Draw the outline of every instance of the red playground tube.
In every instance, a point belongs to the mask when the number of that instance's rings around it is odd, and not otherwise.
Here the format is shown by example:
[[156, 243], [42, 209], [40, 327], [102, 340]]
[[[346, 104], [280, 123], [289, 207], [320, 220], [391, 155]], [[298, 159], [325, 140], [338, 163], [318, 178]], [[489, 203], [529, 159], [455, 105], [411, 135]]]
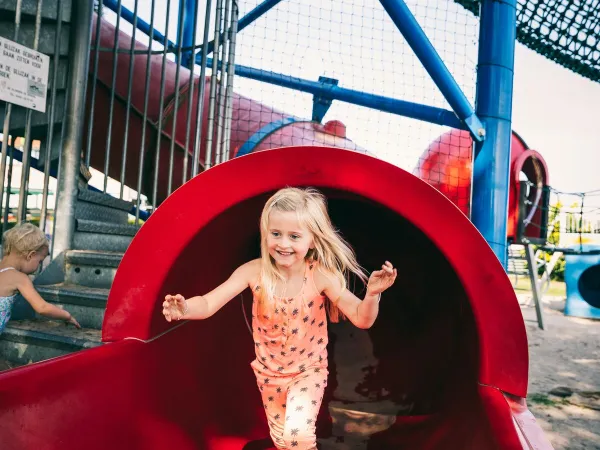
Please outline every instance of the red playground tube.
[[160, 312], [164, 294], [178, 292], [186, 296], [203, 293], [225, 280], [236, 266], [259, 255], [258, 219], [264, 202], [272, 192], [287, 185], [313, 186], [327, 194], [332, 220], [357, 251], [358, 259], [369, 271], [388, 258], [399, 268], [398, 279], [382, 301], [380, 315], [371, 330], [360, 330], [347, 323], [329, 325], [329, 380], [317, 428], [321, 449], [332, 449], [358, 442], [353, 448], [431, 450], [543, 450], [552, 448], [527, 409], [528, 352], [525, 328], [514, 291], [497, 258], [469, 220], [441, 193], [408, 172], [363, 153], [334, 147], [287, 147], [246, 155], [209, 169], [178, 189], [149, 219], [132, 242], [118, 270], [108, 302], [103, 329], [105, 345], [0, 374], [0, 440], [3, 450], [126, 450], [203, 449], [212, 450], [271, 449], [268, 429], [251, 366], [255, 346], [246, 326], [252, 296], [247, 292], [206, 321], [167, 323]]
[[[509, 197], [507, 225], [507, 240], [512, 243], [519, 243], [526, 239], [531, 242], [545, 243], [547, 235], [549, 173], [545, 160], [539, 152], [530, 148], [521, 137], [513, 130], [511, 142], [511, 151]], [[473, 141], [468, 131], [460, 130], [450, 130], [431, 143], [422, 155], [413, 173], [433, 186], [445, 195], [469, 217], [470, 213]]]

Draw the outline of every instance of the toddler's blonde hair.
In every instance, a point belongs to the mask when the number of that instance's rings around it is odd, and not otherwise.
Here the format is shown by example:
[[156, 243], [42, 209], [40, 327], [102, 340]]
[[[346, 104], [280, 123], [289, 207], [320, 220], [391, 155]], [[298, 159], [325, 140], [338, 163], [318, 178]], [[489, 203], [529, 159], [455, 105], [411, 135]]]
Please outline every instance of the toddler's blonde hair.
[[[274, 307], [275, 287], [277, 280], [284, 280], [269, 252], [267, 242], [269, 230], [269, 217], [272, 211], [285, 212], [295, 212], [301, 225], [305, 227], [312, 233], [314, 241], [314, 249], [309, 250], [306, 258], [318, 263], [318, 267], [328, 275], [333, 276], [339, 280], [344, 290], [348, 283], [346, 278], [353, 273], [366, 283], [367, 277], [358, 263], [354, 252], [334, 228], [327, 211], [326, 199], [320, 192], [312, 188], [284, 188], [275, 193], [266, 203], [263, 209], [260, 221], [261, 243], [261, 263], [260, 284], [262, 289], [258, 293], [258, 313], [266, 316]], [[338, 322], [343, 316], [335, 304], [328, 300], [327, 307], [331, 322]]]
[[49, 248], [49, 242], [42, 230], [31, 223], [22, 223], [5, 232], [3, 236], [3, 251], [4, 255], [8, 255], [12, 253], [17, 253], [25, 256], [31, 252], [38, 252], [45, 248]]

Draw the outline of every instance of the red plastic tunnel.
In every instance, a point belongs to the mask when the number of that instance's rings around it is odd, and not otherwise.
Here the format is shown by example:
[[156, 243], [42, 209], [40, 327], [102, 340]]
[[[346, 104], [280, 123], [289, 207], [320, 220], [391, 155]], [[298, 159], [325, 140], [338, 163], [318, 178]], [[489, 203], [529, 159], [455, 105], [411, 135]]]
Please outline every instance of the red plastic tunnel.
[[[549, 183], [549, 173], [545, 160], [539, 152], [530, 148], [518, 134], [513, 131], [511, 142], [511, 151], [507, 237], [508, 241], [518, 243], [525, 237], [529, 240], [545, 242], [549, 198], [547, 194]], [[471, 186], [473, 141], [468, 131], [460, 130], [450, 130], [431, 143], [421, 157], [413, 173], [433, 186], [441, 192], [460, 208], [469, 217], [471, 206]]]
[[272, 192], [287, 185], [316, 187], [326, 193], [333, 222], [352, 244], [366, 270], [372, 270], [388, 258], [400, 268], [397, 282], [383, 297], [379, 317], [371, 330], [360, 330], [347, 323], [329, 325], [329, 382], [317, 427], [322, 449], [337, 448], [335, 443], [363, 441], [363, 449], [475, 450], [551, 448], [526, 407], [528, 355], [525, 327], [514, 291], [495, 255], [464, 214], [435, 189], [404, 170], [359, 152], [323, 147], [291, 147], [252, 154], [213, 167], [187, 183], [167, 199], [136, 235], [118, 270], [108, 301], [101, 347], [0, 374], [0, 442], [10, 442], [9, 449], [191, 449], [230, 450], [271, 448], [262, 405], [250, 363], [254, 356], [254, 345], [246, 325], [251, 296], [247, 291], [208, 320], [168, 324], [160, 314], [164, 294], [178, 292], [186, 296], [203, 293], [225, 280], [236, 266], [259, 255], [258, 219], [265, 200]]

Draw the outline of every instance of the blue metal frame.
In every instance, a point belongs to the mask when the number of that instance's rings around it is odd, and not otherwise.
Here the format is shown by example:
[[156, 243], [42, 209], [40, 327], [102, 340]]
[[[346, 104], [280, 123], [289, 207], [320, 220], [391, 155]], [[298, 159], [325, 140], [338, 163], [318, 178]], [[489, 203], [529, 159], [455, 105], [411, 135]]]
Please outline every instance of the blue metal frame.
[[406, 4], [401, 0], [380, 0], [380, 2], [415, 53], [452, 108], [467, 127], [476, 141], [483, 141], [485, 134], [482, 125], [465, 95], [447, 68]]
[[[282, 1], [283, 0], [265, 0], [260, 4], [258, 5], [252, 10], [238, 21], [238, 27], [237, 29], [238, 33], [244, 29], [248, 26]], [[208, 43], [207, 50], [207, 55], [210, 55], [214, 50], [214, 40]], [[196, 64], [200, 65], [202, 56], [199, 51], [195, 58]], [[221, 35], [221, 41], [223, 38]]]
[[[466, 125], [458, 118], [454, 112], [440, 108], [404, 101], [392, 98], [339, 87], [269, 71], [258, 69], [235, 64], [235, 75], [304, 92], [323, 97], [367, 107], [373, 109], [459, 129], [467, 129]], [[210, 65], [213, 59], [209, 58], [206, 62]]]
[[238, 21], [238, 32], [242, 30], [259, 18], [264, 14], [281, 2], [281, 0], [265, 0]]
[[[337, 100], [433, 123], [470, 131], [476, 143], [473, 177], [472, 220], [495, 252], [502, 263], [506, 268], [506, 222], [508, 201], [514, 56], [516, 33], [516, 0], [482, 0], [480, 29], [476, 113], [403, 0], [379, 0], [386, 10], [455, 112], [334, 86], [326, 86], [322, 83], [239, 65], [235, 66], [236, 75], [312, 94], [326, 100]], [[278, 4], [282, 0], [265, 0], [239, 21], [239, 32]], [[136, 27], [170, 49], [177, 47], [138, 17]], [[182, 38], [185, 46], [191, 44], [193, 14], [188, 14], [197, 0], [187, 0], [186, 5], [186, 21]], [[133, 23], [133, 13], [121, 6], [122, 18]], [[104, 0], [104, 5], [116, 12], [118, 3], [114, 0]], [[201, 63], [201, 54], [195, 56], [195, 63]], [[210, 53], [214, 48], [211, 41], [208, 48]]]
[[[167, 47], [172, 50], [176, 47], [175, 43], [170, 41], [162, 34], [154, 29], [151, 29], [149, 24], [138, 17], [136, 27], [147, 35], [152, 37], [152, 39]], [[134, 22], [134, 13], [123, 6], [121, 6], [121, 17], [131, 24]], [[115, 0], [103, 0], [103, 5], [114, 12], [118, 14], [118, 2]]]
[[[474, 121], [468, 117], [464, 123], [453, 111], [362, 92], [335, 86], [325, 86], [321, 83], [277, 73], [235, 64], [235, 76], [240, 76], [312, 94], [327, 99], [342, 101], [419, 120], [425, 121], [458, 129], [470, 130], [478, 120]], [[245, 23], [245, 27], [281, 1], [267, 0], [242, 19], [252, 15]], [[175, 44], [168, 40], [161, 34], [155, 31], [151, 35], [162, 44], [174, 48]], [[148, 24], [138, 18], [137, 23], [137, 28], [149, 35], [151, 30]], [[124, 7], [121, 7], [122, 17], [129, 22], [133, 22], [133, 13]], [[112, 0], [104, 0], [106, 6], [111, 9], [117, 4]], [[212, 59], [207, 58], [207, 65], [212, 65]], [[196, 63], [199, 63], [200, 53], [196, 57]]]
[[[195, 45], [194, 38], [194, 25], [196, 24], [195, 17], [197, 13], [197, 8], [196, 8], [198, 0], [179, 0], [179, 8], [184, 8], [183, 21], [183, 31], [182, 36], [178, 36], [177, 41], [178, 45], [180, 43], [182, 47], [187, 48], [193, 47]], [[195, 52], [192, 48], [192, 50], [188, 50], [182, 53], [182, 65], [188, 68]]]
[[472, 208], [472, 221], [490, 245], [505, 268], [507, 264], [507, 225], [510, 173], [510, 149], [512, 133], [512, 107], [514, 56], [516, 37], [516, 0], [482, 0], [477, 78], [477, 113], [485, 125], [487, 138], [484, 142], [476, 144], [473, 177]]

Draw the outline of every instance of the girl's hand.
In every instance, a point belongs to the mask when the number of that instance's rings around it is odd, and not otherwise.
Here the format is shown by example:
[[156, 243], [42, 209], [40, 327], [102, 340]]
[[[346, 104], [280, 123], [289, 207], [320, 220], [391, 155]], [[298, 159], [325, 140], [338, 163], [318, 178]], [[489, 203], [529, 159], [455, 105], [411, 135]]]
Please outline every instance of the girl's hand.
[[67, 321], [67, 323], [70, 323], [74, 325], [77, 329], [81, 329], [81, 326], [75, 318], [71, 315]]
[[382, 265], [382, 270], [374, 271], [371, 275], [368, 281], [367, 288], [367, 295], [379, 295], [390, 287], [394, 282], [396, 278], [397, 274], [397, 269], [395, 269], [389, 261], [386, 261], [384, 265]]
[[178, 294], [176, 295], [166, 295], [165, 300], [163, 303], [163, 314], [167, 321], [170, 322], [173, 320], [181, 320], [187, 311], [187, 304], [185, 299], [182, 295]]

